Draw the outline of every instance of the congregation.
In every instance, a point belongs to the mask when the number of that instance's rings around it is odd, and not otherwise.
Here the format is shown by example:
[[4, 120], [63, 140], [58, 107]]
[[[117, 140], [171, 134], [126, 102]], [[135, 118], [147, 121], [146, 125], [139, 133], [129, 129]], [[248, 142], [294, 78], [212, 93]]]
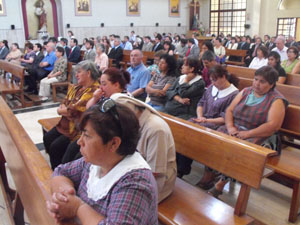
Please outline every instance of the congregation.
[[[267, 34], [262, 37], [220, 35], [200, 43], [195, 34], [188, 38], [184, 35], [155, 33], [151, 36], [140, 37], [133, 31], [122, 39], [117, 35], [87, 38], [79, 45], [75, 35], [69, 30], [69, 37], [50, 37], [44, 44], [26, 42], [23, 54], [17, 43], [12, 43], [10, 49], [6, 40], [0, 41], [0, 59], [23, 66], [26, 71], [25, 82], [26, 92], [40, 96], [43, 101], [51, 99], [51, 83], [67, 81], [68, 63], [72, 63], [72, 84], [57, 111], [61, 117], [57, 125], [44, 135], [45, 150], [49, 154], [51, 166], [54, 171], [51, 183], [52, 197], [47, 203], [48, 212], [58, 221], [78, 216], [82, 224], [122, 224], [158, 224], [157, 205], [173, 193], [176, 177], [181, 178], [191, 172], [192, 159], [176, 152], [173, 136], [168, 124], [163, 120], [160, 112], [168, 114], [258, 145], [273, 149], [280, 155], [281, 141], [278, 132], [283, 122], [289, 102], [275, 87], [287, 82], [287, 73], [300, 74], [299, 45], [291, 35], [287, 40], [284, 36], [271, 37]], [[252, 86], [238, 91], [239, 78], [227, 71], [226, 61], [241, 62], [241, 57], [225, 55], [228, 49], [238, 49], [246, 51], [244, 66], [256, 69]], [[197, 185], [216, 198], [223, 193], [224, 186], [231, 178], [209, 167], [205, 167], [205, 173]], [[153, 59], [143, 60], [146, 52], [153, 52]], [[127, 50], [129, 51], [129, 68], [123, 58]]]

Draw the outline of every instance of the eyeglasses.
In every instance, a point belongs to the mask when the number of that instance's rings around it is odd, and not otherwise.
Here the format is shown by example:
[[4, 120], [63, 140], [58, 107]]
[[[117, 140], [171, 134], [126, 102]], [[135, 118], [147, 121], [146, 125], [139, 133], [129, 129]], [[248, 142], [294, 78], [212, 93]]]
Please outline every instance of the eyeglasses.
[[109, 98], [104, 98], [100, 100], [96, 105], [101, 112], [106, 113], [110, 113], [113, 117], [115, 121], [119, 126], [121, 130], [120, 129], [121, 136], [122, 134], [122, 126], [120, 120], [119, 113], [117, 112], [116, 105], [115, 101]]

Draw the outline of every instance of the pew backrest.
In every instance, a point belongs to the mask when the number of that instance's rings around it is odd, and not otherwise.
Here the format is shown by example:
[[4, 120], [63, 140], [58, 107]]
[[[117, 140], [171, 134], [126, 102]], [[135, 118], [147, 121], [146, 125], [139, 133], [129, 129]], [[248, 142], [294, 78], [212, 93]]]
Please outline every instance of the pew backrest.
[[[15, 80], [19, 81], [19, 87], [22, 88], [23, 88], [24, 82], [24, 70], [25, 68], [23, 66], [9, 62], [5, 60], [0, 60], [0, 69], [6, 72], [8, 72], [12, 74], [13, 76], [11, 80], [11, 83], [15, 82], [13, 81]], [[19, 79], [14, 79], [17, 78]]]

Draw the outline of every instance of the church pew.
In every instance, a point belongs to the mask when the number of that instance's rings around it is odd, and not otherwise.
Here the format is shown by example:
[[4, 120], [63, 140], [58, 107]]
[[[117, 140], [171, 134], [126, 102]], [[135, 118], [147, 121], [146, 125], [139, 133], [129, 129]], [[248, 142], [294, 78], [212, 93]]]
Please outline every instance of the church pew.
[[[300, 87], [290, 85], [282, 84], [276, 84], [276, 88], [289, 102], [291, 104], [295, 105], [300, 106], [300, 97], [299, 99], [300, 93]], [[249, 87], [252, 86], [253, 80], [248, 78], [239, 77], [239, 85], [238, 89], [241, 90], [245, 88], [245, 87]]]
[[9, 94], [15, 95], [19, 95], [19, 98], [22, 105], [22, 107], [26, 107], [23, 88], [24, 82], [24, 67], [4, 60], [0, 60], [0, 70], [3, 70], [5, 73], [8, 72], [12, 74], [12, 78], [10, 79], [9, 79], [4, 75], [0, 77], [0, 91], [3, 99], [6, 100], [6, 95]]
[[242, 60], [240, 61], [232, 61], [226, 60], [226, 62], [224, 63], [231, 65], [236, 65], [243, 66], [245, 63], [245, 58], [247, 54], [247, 50], [235, 49], [227, 49], [226, 47], [226, 56], [230, 57], [231, 56], [238, 57]]
[[[256, 69], [252, 69], [247, 67], [236, 66], [232, 65], [228, 65], [226, 68], [229, 73], [234, 75], [238, 77], [249, 78], [253, 80]], [[296, 86], [300, 86], [300, 76], [299, 74], [295, 74], [287, 73], [287, 78], [285, 84], [288, 85]]]
[[[52, 225], [56, 224], [53, 218], [48, 214], [45, 201], [51, 197], [50, 188], [50, 180], [52, 172], [48, 164], [27, 134], [26, 132], [3, 99], [0, 96], [0, 161], [1, 187], [5, 190], [3, 193], [5, 197], [8, 209], [10, 213], [10, 221], [14, 220], [15, 224], [24, 224], [24, 208], [31, 225]], [[15, 184], [17, 194], [15, 196], [8, 185], [5, 168], [5, 164], [6, 162]], [[62, 224], [77, 224], [73, 222], [66, 222]]]

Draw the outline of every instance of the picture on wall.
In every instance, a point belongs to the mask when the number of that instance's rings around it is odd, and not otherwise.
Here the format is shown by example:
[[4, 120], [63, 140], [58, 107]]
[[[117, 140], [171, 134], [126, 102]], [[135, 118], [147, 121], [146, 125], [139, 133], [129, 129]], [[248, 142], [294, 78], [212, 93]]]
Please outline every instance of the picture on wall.
[[90, 16], [92, 15], [91, 10], [91, 0], [74, 0], [75, 2], [75, 15], [78, 16]]
[[0, 16], [5, 16], [6, 15], [5, 0], [0, 0]]
[[180, 0], [169, 0], [169, 16], [172, 17], [179, 17], [180, 15], [180, 7], [179, 9], [180, 4]]
[[126, 4], [127, 10], [127, 16], [140, 16], [140, 0], [127, 0]]

